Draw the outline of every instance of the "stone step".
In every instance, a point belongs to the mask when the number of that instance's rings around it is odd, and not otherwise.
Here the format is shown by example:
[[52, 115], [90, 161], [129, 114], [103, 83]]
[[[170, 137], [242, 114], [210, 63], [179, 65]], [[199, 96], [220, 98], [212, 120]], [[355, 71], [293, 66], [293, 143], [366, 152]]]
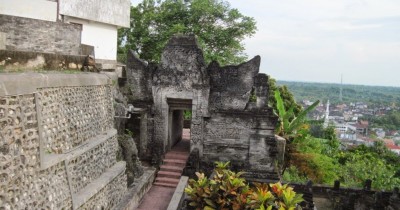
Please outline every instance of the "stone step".
[[183, 171], [183, 167], [174, 166], [172, 165], [161, 165], [160, 168], [160, 170], [174, 172], [182, 173]]
[[160, 183], [175, 184], [177, 185], [179, 182], [180, 178], [173, 178], [161, 177], [157, 177], [156, 180], [156, 182]]
[[167, 153], [171, 152], [183, 154], [189, 154], [189, 148], [185, 149], [187, 148], [175, 148], [171, 150]]
[[168, 150], [167, 154], [172, 153], [185, 155], [189, 155], [189, 152], [187, 151], [182, 151], [173, 149], [169, 151]]
[[162, 171], [160, 170], [157, 175], [157, 177], [175, 178], [178, 178], [179, 179], [182, 174], [178, 172], [164, 171]]
[[156, 182], [152, 185], [166, 187], [173, 188], [177, 188], [175, 187], [179, 184], [162, 183], [160, 182]]
[[172, 159], [164, 159], [163, 161], [165, 165], [169, 165], [178, 166], [185, 167], [186, 165], [186, 160]]
[[171, 153], [167, 153], [165, 156], [166, 159], [176, 159], [183, 160], [187, 161], [187, 160], [189, 156], [188, 154], [175, 153], [169, 152]]

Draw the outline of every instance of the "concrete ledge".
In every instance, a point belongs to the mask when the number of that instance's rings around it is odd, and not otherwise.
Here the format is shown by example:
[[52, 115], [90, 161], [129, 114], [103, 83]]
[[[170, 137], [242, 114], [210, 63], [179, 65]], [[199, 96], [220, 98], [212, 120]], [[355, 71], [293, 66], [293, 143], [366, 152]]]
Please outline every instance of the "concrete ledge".
[[131, 187], [128, 190], [125, 197], [122, 200], [115, 208], [115, 209], [119, 209], [128, 210], [136, 209], [144, 195], [147, 193], [152, 186], [152, 184], [155, 178], [156, 173], [156, 169], [152, 168], [145, 168], [143, 175], [135, 180]]
[[106, 85], [112, 84], [112, 83], [108, 76], [103, 74], [93, 73], [83, 73], [71, 74], [51, 73], [45, 74], [39, 73], [0, 73], [0, 96], [19, 95], [26, 94], [30, 94], [36, 92], [38, 88], [57, 87], [85, 86]]
[[73, 210], [78, 208], [84, 204], [97, 193], [108, 184], [115, 178], [125, 171], [126, 163], [122, 161], [117, 163], [112, 167], [110, 168], [97, 179], [96, 180], [92, 182], [80, 191], [77, 193], [72, 195], [73, 206]]
[[[85, 59], [85, 55], [77, 55], [79, 51], [80, 41], [76, 40], [76, 44], [73, 50], [76, 52], [72, 52], [65, 54], [53, 53], [37, 52], [41, 50], [39, 49], [35, 52], [29, 51], [17, 50], [10, 46], [6, 46], [6, 48], [11, 48], [15, 50], [0, 50], [0, 67], [2, 71], [7, 72], [16, 72], [38, 70], [42, 70], [44, 71], [49, 70], [53, 71], [55, 70], [60, 71], [68, 69], [69, 70], [80, 70]], [[57, 44], [52, 43], [52, 46], [48, 46], [49, 48]], [[61, 27], [65, 30], [67, 28]], [[80, 28], [78, 33], [80, 34]], [[0, 19], [2, 17], [0, 14]]]
[[181, 176], [180, 180], [172, 197], [168, 207], [167, 210], [177, 210], [181, 207], [184, 196], [184, 189], [186, 188], [188, 181], [189, 178], [186, 176]]

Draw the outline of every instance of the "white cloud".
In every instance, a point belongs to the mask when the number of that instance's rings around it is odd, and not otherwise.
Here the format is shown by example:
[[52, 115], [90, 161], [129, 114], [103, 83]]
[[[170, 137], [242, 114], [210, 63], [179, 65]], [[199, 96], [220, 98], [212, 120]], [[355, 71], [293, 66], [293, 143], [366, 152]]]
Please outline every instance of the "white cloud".
[[357, 24], [350, 21], [340, 20], [329, 20], [327, 21], [322, 21], [318, 22], [318, 25], [321, 29], [329, 31], [334, 31], [353, 30], [358, 30], [371, 29], [378, 28], [382, 27], [382, 24], [372, 24], [374, 23], [366, 24]]

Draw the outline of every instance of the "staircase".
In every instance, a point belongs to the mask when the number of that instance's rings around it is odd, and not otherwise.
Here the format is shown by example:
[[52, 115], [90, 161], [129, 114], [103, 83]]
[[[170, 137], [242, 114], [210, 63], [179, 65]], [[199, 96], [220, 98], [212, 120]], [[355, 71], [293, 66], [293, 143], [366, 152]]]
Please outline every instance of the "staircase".
[[182, 140], [173, 147], [170, 151], [165, 154], [165, 158], [163, 160], [163, 165], [161, 165], [157, 175], [156, 179], [151, 188], [144, 197], [136, 210], [163, 210], [167, 209], [169, 203], [172, 197], [177, 186], [184, 169], [189, 156], [190, 140], [190, 129], [183, 129]]
[[177, 185], [179, 181], [186, 164], [187, 160], [189, 156], [189, 152], [180, 151], [174, 148], [166, 154], [164, 159], [163, 160], [163, 165], [160, 166], [160, 170], [158, 171], [156, 179], [154, 185], [159, 186], [175, 188]]
[[155, 179], [154, 185], [158, 186], [174, 188], [178, 185], [179, 181], [187, 162], [189, 156], [190, 138], [190, 129], [184, 129], [183, 131], [182, 140], [177, 144], [168, 152], [166, 154], [164, 160], [163, 158], [163, 163], [160, 167], [160, 169], [157, 174], [156, 181]]

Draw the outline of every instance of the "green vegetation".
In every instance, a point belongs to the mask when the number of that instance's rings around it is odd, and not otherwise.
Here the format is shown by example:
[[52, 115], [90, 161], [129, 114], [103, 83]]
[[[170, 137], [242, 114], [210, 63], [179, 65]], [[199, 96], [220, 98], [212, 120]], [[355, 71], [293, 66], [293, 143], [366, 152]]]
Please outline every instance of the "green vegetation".
[[270, 184], [253, 183], [254, 187], [250, 187], [244, 178], [240, 176], [244, 173], [240, 172], [236, 173], [228, 169], [229, 162], [225, 163], [217, 162], [213, 177], [209, 179], [202, 173], [196, 173], [198, 180], [190, 179], [188, 187], [185, 188], [185, 192], [191, 197], [191, 202], [188, 204], [198, 210], [229, 209], [238, 210], [247, 209], [270, 210], [289, 210], [302, 209], [297, 205], [303, 201], [301, 194], [296, 194], [291, 187], [289, 187], [280, 183]]
[[288, 90], [287, 86], [283, 85], [284, 86], [277, 86], [276, 81], [275, 79], [271, 78], [268, 80], [269, 90], [269, 97], [268, 102], [269, 106], [273, 108], [276, 114], [277, 112], [278, 114], [277, 106], [277, 102], [275, 96], [275, 91], [278, 90], [280, 94], [283, 101], [285, 107], [293, 107], [293, 111], [296, 116], [302, 109], [302, 106], [296, 103], [295, 99], [292, 93]]
[[190, 120], [192, 117], [192, 111], [190, 110], [184, 110], [183, 115], [184, 115], [184, 119], [186, 120]]
[[[372, 105], [378, 106], [382, 105], [389, 106], [400, 106], [400, 87], [367, 86], [359, 85], [353, 85], [343, 84], [342, 89], [343, 103], [358, 102], [364, 102], [371, 106]], [[308, 100], [313, 101], [317, 100], [324, 101], [330, 100], [334, 104], [339, 103], [340, 88], [340, 84], [316, 83], [295, 82], [283, 81], [278, 81], [278, 84], [287, 86], [289, 90], [293, 93], [297, 101]]]
[[125, 129], [125, 134], [129, 136], [130, 137], [134, 137], [134, 133], [130, 130], [129, 129]]
[[337, 139], [326, 139], [316, 138], [308, 134], [305, 138], [296, 138], [291, 145], [292, 150], [290, 160], [290, 166], [283, 175], [284, 181], [299, 182], [303, 182], [309, 178], [315, 183], [332, 185], [335, 180], [340, 180], [343, 186], [356, 187], [361, 187], [367, 178], [372, 180], [372, 188], [379, 189], [391, 190], [400, 184], [400, 157], [387, 149], [382, 143], [378, 143], [373, 147], [367, 147], [362, 145], [350, 150], [339, 150], [339, 143]]
[[345, 185], [361, 187], [361, 182], [367, 179], [372, 179], [372, 188], [379, 189], [392, 190], [400, 185], [400, 157], [387, 149], [382, 142], [378, 142], [372, 147], [360, 146], [354, 149], [345, 152], [341, 151], [335, 157], [339, 162], [341, 169], [341, 174], [340, 179]]
[[[335, 180], [340, 180], [343, 186], [358, 187], [362, 187], [363, 183], [368, 179], [372, 180], [372, 188], [379, 189], [391, 190], [395, 187], [400, 185], [400, 157], [388, 150], [382, 142], [376, 143], [373, 147], [359, 146], [349, 150], [340, 150], [340, 143], [336, 137], [334, 127], [329, 127], [324, 129], [321, 122], [316, 122], [310, 123], [305, 120], [301, 120], [296, 126], [298, 130], [284, 129], [277, 129], [276, 133], [290, 140], [287, 145], [285, 157], [285, 161], [283, 178], [285, 181], [300, 182], [310, 179], [315, 183], [332, 185]], [[278, 90], [275, 94], [280, 122], [280, 127], [286, 127], [290, 128], [286, 110], [294, 109], [292, 107], [286, 108], [280, 96]], [[397, 116], [388, 115], [386, 120], [395, 123], [397, 122]], [[299, 113], [311, 111], [307, 109]], [[315, 107], [314, 103], [311, 107]]]
[[288, 109], [284, 106], [284, 102], [280, 94], [280, 90], [276, 90], [274, 94], [275, 95], [276, 105], [278, 112], [277, 114], [279, 118], [279, 122], [278, 127], [276, 131], [276, 134], [281, 136], [286, 139], [289, 140], [289, 138], [295, 138], [297, 134], [298, 131], [302, 128], [305, 123], [306, 119], [308, 113], [314, 109], [319, 103], [319, 101], [314, 102], [311, 106], [308, 107], [304, 110], [299, 111], [296, 115], [294, 112], [295, 105], [294, 107], [293, 103]]
[[244, 47], [241, 42], [246, 37], [253, 35], [256, 31], [256, 23], [254, 19], [243, 15], [236, 9], [231, 8], [228, 2], [221, 0], [144, 0], [139, 4], [131, 9], [131, 19], [130, 28], [119, 30], [118, 54], [120, 59], [124, 60], [123, 55], [132, 50], [138, 54], [140, 58], [152, 62], [159, 62], [161, 53], [167, 42], [173, 34], [187, 34], [191, 33], [197, 36], [199, 44], [202, 48], [204, 52], [204, 56], [207, 63], [213, 60], [218, 61], [221, 65], [232, 64], [237, 64], [246, 61], [247, 57], [244, 53]]

